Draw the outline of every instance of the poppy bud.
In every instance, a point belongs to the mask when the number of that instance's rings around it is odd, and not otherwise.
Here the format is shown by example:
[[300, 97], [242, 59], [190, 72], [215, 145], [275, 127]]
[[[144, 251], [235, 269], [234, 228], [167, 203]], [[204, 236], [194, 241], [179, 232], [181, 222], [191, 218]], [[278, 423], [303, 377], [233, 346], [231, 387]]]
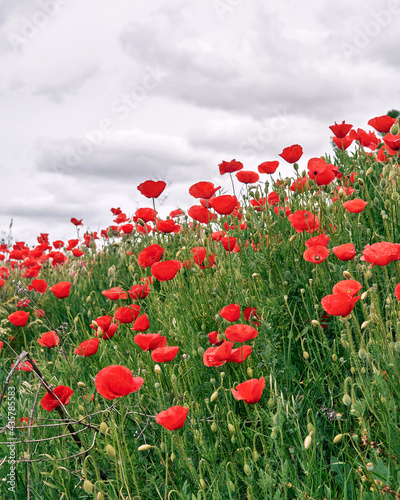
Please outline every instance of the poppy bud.
[[304, 447], [306, 450], [310, 448], [312, 440], [312, 436], [310, 435], [308, 435], [305, 439], [304, 443]]
[[175, 461], [176, 457], [175, 453], [172, 452], [170, 456], [171, 463], [172, 462], [174, 462]]
[[297, 237], [297, 234], [292, 235], [289, 239], [289, 242], [293, 242]]
[[177, 381], [177, 378], [175, 374], [172, 374], [171, 377], [171, 381], [173, 385], [175, 385]]
[[152, 449], [152, 445], [148, 444], [143, 444], [145, 445], [142, 445], [138, 447], [138, 451], [146, 451], [150, 449], [151, 447]]
[[217, 430], [217, 426], [215, 422], [213, 422], [211, 426], [211, 428], [212, 432], [216, 432]]
[[235, 433], [235, 429], [234, 425], [229, 423], [228, 425], [228, 429], [230, 433], [234, 434]]
[[252, 276], [252, 278], [260, 277], [260, 274], [258, 273], [253, 273]]
[[358, 179], [357, 181], [358, 183], [361, 187], [364, 186], [364, 182], [363, 179], [359, 178]]
[[105, 447], [105, 451], [109, 458], [114, 459], [116, 455], [116, 451], [115, 451], [114, 447], [109, 444]]
[[352, 374], [355, 374], [356, 371], [354, 367], [351, 367], [350, 370]]
[[86, 300], [86, 303], [89, 304], [91, 303], [91, 299], [92, 300], [90, 295], [89, 295]]
[[271, 433], [271, 435], [270, 435], [272, 439], [276, 439], [277, 437], [277, 431], [276, 427], [273, 427]]
[[203, 356], [205, 351], [203, 347], [199, 346], [197, 350], [197, 352], [202, 358]]
[[77, 384], [79, 388], [85, 388], [86, 386], [86, 384], [80, 381], [77, 383]]
[[79, 405], [78, 408], [81, 413], [85, 413], [83, 412], [85, 411], [83, 406], [81, 405]]
[[84, 489], [86, 493], [91, 494], [93, 491], [94, 486], [93, 485], [90, 481], [86, 479], [84, 482], [83, 489]]
[[398, 201], [399, 199], [399, 193], [395, 191], [395, 192], [392, 193], [391, 197], [393, 201]]
[[343, 274], [344, 278], [349, 279], [351, 278], [351, 276], [350, 272], [347, 271], [343, 271]]
[[339, 434], [334, 437], [333, 442], [335, 444], [337, 444], [341, 442], [343, 438], [343, 434]]
[[251, 470], [248, 464], [246, 463], [244, 466], [244, 471], [247, 476], [250, 476], [251, 474]]
[[206, 486], [206, 484], [204, 480], [204, 479], [201, 478], [199, 482], [202, 489], [204, 490]]
[[160, 382], [159, 384], [158, 382], [154, 384], [155, 389], [157, 390], [161, 387]]
[[309, 353], [306, 351], [304, 351], [303, 354], [303, 358], [306, 360], [310, 359], [309, 358]]
[[160, 375], [162, 371], [160, 366], [157, 363], [154, 368], [155, 373], [158, 375]]
[[371, 279], [372, 277], [372, 271], [368, 269], [365, 273], [365, 278], [367, 279]]
[[399, 123], [394, 123], [391, 128], [390, 131], [390, 132], [392, 135], [396, 135], [400, 133], [400, 130]]
[[366, 359], [368, 354], [366, 350], [364, 348], [360, 348], [358, 352], [358, 355], [360, 359]]
[[342, 399], [343, 404], [347, 406], [349, 406], [351, 403], [351, 398], [348, 394], [344, 394], [344, 395]]
[[313, 326], [318, 327], [320, 326], [320, 323], [316, 320], [312, 320], [311, 322]]
[[218, 391], [215, 391], [212, 395], [210, 399], [210, 402], [214, 402], [217, 399], [218, 395]]
[[253, 376], [253, 371], [249, 366], [247, 369], [247, 374], [251, 379]]
[[372, 472], [374, 470], [374, 466], [373, 463], [369, 462], [366, 465], [367, 470], [370, 472]]
[[364, 321], [361, 326], [361, 329], [365, 329], [370, 323], [371, 322], [369, 319], [368, 321]]
[[233, 492], [235, 491], [235, 487], [233, 482], [231, 481], [229, 481], [229, 486], [231, 491]]
[[400, 352], [400, 342], [398, 342], [400, 341], [396, 342], [394, 347], [395, 347], [396, 352]]
[[96, 500], [103, 500], [103, 494], [100, 492], [98, 492]]
[[307, 429], [310, 435], [313, 435], [315, 432], [315, 428], [314, 428], [313, 424], [309, 423], [307, 425]]
[[336, 354], [334, 354], [336, 353], [332, 354], [332, 359], [335, 363], [337, 360], [338, 359]]
[[339, 199], [343, 199], [346, 195], [345, 191], [341, 188], [340, 189], [338, 193], [338, 195]]

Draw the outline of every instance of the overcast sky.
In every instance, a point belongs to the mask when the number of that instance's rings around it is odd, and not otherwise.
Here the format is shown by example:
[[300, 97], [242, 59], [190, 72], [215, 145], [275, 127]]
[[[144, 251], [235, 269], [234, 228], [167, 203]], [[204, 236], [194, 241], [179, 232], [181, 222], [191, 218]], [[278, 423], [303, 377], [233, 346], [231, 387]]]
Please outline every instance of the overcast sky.
[[[167, 187], [157, 205], [163, 217], [175, 208], [187, 209], [195, 200], [188, 195], [189, 185], [207, 179], [230, 190], [229, 178], [219, 176], [218, 163], [235, 158], [243, 162], [245, 169], [255, 170], [260, 162], [276, 159], [284, 147], [298, 143], [305, 149], [301, 164], [305, 166], [309, 158], [331, 152], [329, 125], [343, 120], [370, 131], [367, 120], [400, 106], [400, 0], [311, 1], [221, 0], [0, 0], [0, 144], [0, 231], [6, 231], [12, 217], [14, 239], [34, 244], [40, 231], [50, 233], [50, 240], [74, 238], [75, 232], [69, 218], [83, 218], [85, 226], [97, 231], [113, 223], [110, 207], [120, 207], [130, 216], [140, 206], [152, 206], [137, 190], [137, 184], [148, 179], [167, 181]], [[294, 174], [291, 167], [282, 160], [280, 170], [283, 176]]]

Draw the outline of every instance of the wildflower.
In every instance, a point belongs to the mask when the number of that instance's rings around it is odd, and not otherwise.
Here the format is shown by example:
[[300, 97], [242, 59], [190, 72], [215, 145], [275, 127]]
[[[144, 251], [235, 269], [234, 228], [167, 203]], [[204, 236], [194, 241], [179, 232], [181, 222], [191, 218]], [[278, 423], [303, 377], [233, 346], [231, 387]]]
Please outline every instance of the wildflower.
[[335, 124], [329, 127], [336, 137], [340, 139], [345, 137], [349, 133], [352, 128], [352, 124], [346, 124], [345, 121], [342, 121], [342, 124], [337, 124], [335, 121]]
[[259, 175], [255, 172], [251, 171], [247, 171], [241, 170], [236, 173], [236, 178], [237, 176], [238, 181], [247, 184], [252, 184], [257, 183], [259, 179]]
[[58, 283], [49, 288], [57, 298], [62, 299], [68, 297], [70, 292], [71, 282], [68, 282], [62, 281]]
[[216, 366], [220, 366], [224, 364], [227, 360], [231, 353], [232, 352], [233, 342], [224, 341], [220, 346], [216, 347], [210, 347], [204, 352], [203, 359], [205, 366], [209, 367]]
[[292, 164], [298, 161], [301, 157], [303, 153], [303, 150], [301, 146], [296, 144], [289, 147], [284, 148], [281, 154], [278, 154], [286, 161]]
[[214, 209], [218, 214], [223, 215], [228, 215], [232, 213], [234, 209], [238, 204], [236, 196], [226, 195], [222, 195], [214, 198], [212, 204]]
[[139, 266], [145, 268], [149, 267], [156, 262], [160, 261], [165, 250], [164, 248], [157, 244], [152, 244], [141, 251], [138, 256], [138, 262]]
[[354, 296], [361, 290], [362, 286], [358, 281], [350, 279], [346, 279], [348, 280], [343, 280], [335, 284], [332, 290], [334, 294], [339, 293], [346, 293], [351, 296], [353, 297]]
[[97, 351], [99, 346], [99, 340], [100, 339], [96, 338], [94, 339], [90, 339], [82, 342], [74, 351], [75, 354], [81, 356], [88, 357], [92, 355], [96, 354]]
[[164, 190], [167, 184], [163, 181], [156, 181], [148, 180], [137, 186], [137, 188], [141, 194], [148, 198], [157, 198], [161, 195]]
[[257, 330], [249, 325], [243, 324], [236, 324], [229, 327], [225, 329], [225, 335], [227, 339], [233, 342], [246, 342], [253, 339], [257, 337], [258, 333]]
[[244, 165], [240, 162], [234, 159], [229, 162], [224, 161], [220, 164], [219, 165], [219, 169], [220, 175], [224, 175], [226, 173], [232, 173], [242, 169]]
[[134, 336], [134, 342], [144, 351], [153, 350], [160, 347], [166, 347], [167, 343], [167, 339], [159, 333], [153, 334], [146, 334], [140, 333]]
[[146, 331], [150, 326], [150, 323], [148, 317], [146, 313], [143, 314], [137, 317], [131, 329], [135, 331], [139, 331], [142, 332]]
[[79, 220], [75, 218], [71, 218], [70, 220], [72, 224], [73, 223], [76, 226], [83, 225], [82, 219]]
[[211, 198], [222, 186], [215, 187], [213, 183], [204, 181], [205, 182], [198, 182], [192, 185], [189, 189], [189, 194], [195, 198], [202, 198], [207, 200]]
[[219, 313], [224, 319], [231, 322], [239, 320], [240, 316], [240, 307], [238, 303], [236, 304], [231, 304], [221, 309]]
[[95, 380], [96, 389], [102, 396], [109, 400], [125, 396], [140, 389], [144, 381], [142, 377], [133, 377], [131, 371], [127, 368], [121, 365], [111, 365], [99, 371]]
[[135, 224], [140, 218], [144, 223], [151, 222], [155, 222], [155, 219], [157, 215], [157, 212], [152, 208], [146, 207], [145, 207], [137, 209], [134, 216], [132, 219]]
[[274, 173], [277, 169], [279, 165], [279, 161], [268, 161], [261, 163], [258, 167], [258, 169], [259, 173], [263, 173], [270, 174]]
[[28, 285], [28, 290], [34, 290], [41, 294], [44, 294], [47, 289], [48, 285], [46, 281], [42, 279], [33, 279], [31, 283], [31, 284]]
[[346, 136], [342, 138], [334, 137], [332, 139], [335, 145], [341, 150], [346, 150], [352, 143], [354, 139], [351, 136], [347, 135]]
[[147, 297], [150, 292], [150, 287], [148, 283], [144, 283], [146, 284], [132, 286], [130, 290], [128, 290], [129, 297], [133, 300], [138, 300]]
[[325, 246], [317, 245], [316, 246], [312, 246], [306, 249], [303, 254], [303, 257], [306, 261], [317, 264], [324, 262], [329, 255], [329, 251]]
[[352, 260], [355, 257], [356, 253], [355, 249], [355, 245], [351, 243], [346, 243], [348, 244], [343, 244], [333, 248], [332, 249], [333, 252], [339, 260], [344, 261]]
[[52, 392], [48, 392], [42, 399], [40, 403], [43, 409], [49, 412], [58, 407], [62, 405], [68, 405], [71, 397], [74, 392], [70, 387], [61, 385], [54, 388]]
[[308, 239], [305, 243], [306, 247], [309, 248], [313, 246], [322, 246], [327, 247], [328, 244], [331, 237], [325, 234], [320, 234], [319, 236], [313, 237]]
[[128, 298], [128, 297], [127, 293], [123, 291], [121, 287], [114, 287], [110, 289], [102, 291], [101, 293], [110, 300], [114, 301], [117, 300], [122, 299], [124, 300]]
[[260, 400], [263, 390], [265, 386], [265, 380], [263, 376], [259, 379], [251, 379], [244, 382], [236, 386], [236, 390], [232, 388], [231, 391], [234, 397], [238, 400], [243, 400], [248, 404], [252, 404], [256, 403]]
[[352, 199], [354, 200], [350, 200], [343, 203], [344, 208], [349, 212], [354, 213], [358, 213], [362, 212], [368, 203], [361, 199]]
[[179, 350], [179, 347], [175, 346], [166, 346], [164, 347], [159, 347], [155, 349], [151, 352], [151, 356], [153, 360], [157, 363], [168, 362], [172, 361], [176, 356]]
[[227, 362], [241, 363], [245, 361], [248, 358], [252, 351], [252, 347], [248, 345], [243, 345], [243, 346], [233, 349], [232, 349], [231, 353], [226, 359]]
[[60, 341], [59, 337], [55, 331], [49, 331], [44, 333], [43, 333], [39, 339], [38, 337], [38, 342], [41, 346], [51, 348], [57, 346]]
[[175, 430], [182, 428], [185, 422], [188, 413], [188, 409], [181, 406], [173, 406], [164, 411], [157, 414], [155, 418], [157, 423], [161, 425], [170, 431]]
[[180, 260], [169, 260], [167, 261], [154, 263], [151, 267], [151, 273], [154, 277], [160, 281], [168, 281], [174, 278], [182, 266]]
[[19, 311], [14, 312], [9, 315], [8, 314], [8, 319], [13, 325], [18, 326], [24, 326], [27, 324], [29, 316], [29, 312]]
[[375, 243], [372, 245], [367, 245], [362, 253], [365, 260], [366, 261], [371, 264], [374, 265], [384, 266], [393, 261], [398, 259], [398, 247], [396, 244], [388, 242], [381, 242], [379, 243]]
[[319, 227], [319, 222], [318, 218], [314, 216], [311, 212], [304, 210], [299, 210], [288, 216], [289, 221], [296, 231], [300, 233], [304, 231], [308, 233], [312, 233], [316, 231]]
[[193, 219], [201, 223], [203, 223], [208, 224], [211, 220], [215, 220], [217, 219], [217, 215], [211, 212], [206, 208], [201, 205], [194, 205], [190, 207], [188, 211], [188, 215]]
[[114, 314], [114, 318], [121, 323], [132, 323], [138, 317], [141, 307], [135, 304], [131, 305], [126, 307], [119, 307]]
[[395, 123], [396, 119], [391, 117], [387, 115], [377, 117], [373, 118], [368, 121], [368, 125], [369, 125], [379, 132], [382, 133], [388, 133], [390, 130], [393, 124]]
[[346, 293], [334, 293], [333, 295], [329, 295], [324, 297], [321, 301], [322, 308], [330, 315], [335, 316], [341, 316], [343, 317], [349, 315], [353, 309], [355, 304], [360, 298], [359, 296], [353, 297]]

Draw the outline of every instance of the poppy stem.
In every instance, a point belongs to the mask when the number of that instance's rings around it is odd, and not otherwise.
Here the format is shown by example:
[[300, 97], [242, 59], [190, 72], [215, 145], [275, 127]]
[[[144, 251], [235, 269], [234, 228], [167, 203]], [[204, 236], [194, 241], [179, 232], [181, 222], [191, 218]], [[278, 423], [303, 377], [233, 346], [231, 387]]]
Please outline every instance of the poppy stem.
[[232, 174], [231, 172], [229, 173], [232, 185], [233, 191], [234, 196], [236, 196], [234, 184]]

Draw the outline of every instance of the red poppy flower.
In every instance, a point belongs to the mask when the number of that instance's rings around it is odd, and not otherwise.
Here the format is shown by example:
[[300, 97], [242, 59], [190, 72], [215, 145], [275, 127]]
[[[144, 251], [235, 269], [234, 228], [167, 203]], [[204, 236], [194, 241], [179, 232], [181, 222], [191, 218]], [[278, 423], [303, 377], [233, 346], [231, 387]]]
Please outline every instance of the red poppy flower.
[[182, 428], [185, 422], [188, 413], [188, 409], [181, 406], [173, 406], [168, 409], [157, 414], [155, 418], [156, 422], [164, 427], [170, 431], [175, 430]]
[[319, 185], [328, 185], [335, 179], [338, 169], [333, 165], [328, 163], [322, 158], [311, 158], [308, 162], [308, 173], [309, 177], [315, 181]]
[[239, 320], [240, 316], [240, 307], [238, 303], [236, 304], [231, 304], [221, 309], [219, 313], [224, 319], [231, 322]]
[[97, 338], [93, 338], [95, 339], [90, 339], [82, 342], [74, 351], [76, 355], [88, 357], [92, 355], [96, 354], [97, 351], [99, 346], [99, 339]]
[[258, 326], [260, 326], [261, 317], [257, 314], [257, 308], [248, 307], [244, 309], [243, 313], [246, 321], [250, 321], [254, 324]]
[[335, 124], [329, 127], [332, 131], [335, 136], [340, 139], [345, 137], [350, 131], [352, 129], [352, 125], [350, 124], [346, 124], [345, 121], [342, 121], [342, 124], [337, 124], [335, 121]]
[[154, 263], [151, 267], [151, 273], [154, 277], [160, 281], [168, 281], [174, 278], [182, 266], [180, 260], [167, 260], [169, 261], [158, 262]]
[[109, 400], [125, 396], [140, 389], [144, 381], [142, 377], [133, 377], [131, 371], [127, 368], [121, 365], [111, 365], [100, 370], [97, 375], [95, 381], [95, 385], [98, 392], [105, 398]]
[[135, 223], [140, 219], [145, 223], [150, 222], [155, 222], [155, 220], [157, 213], [153, 208], [144, 207], [137, 210], [136, 209], [135, 216], [132, 218]]
[[116, 216], [120, 214], [121, 212], [121, 211], [120, 207], [116, 208], [112, 208], [110, 209], [113, 215]]
[[180, 230], [181, 226], [175, 223], [176, 222], [172, 219], [168, 219], [164, 220], [157, 220], [156, 225], [157, 230], [163, 233], [178, 233]]
[[395, 290], [395, 295], [400, 302], [400, 283], [396, 285]]
[[53, 347], [57, 346], [60, 341], [59, 337], [55, 331], [50, 331], [43, 333], [40, 338], [37, 339], [39, 344], [44, 347], [52, 348]]
[[137, 305], [136, 304], [132, 304], [132, 305], [124, 307], [119, 307], [116, 311], [114, 315], [114, 318], [121, 323], [133, 323], [134, 321], [138, 316], [141, 308]]
[[137, 188], [141, 193], [143, 195], [148, 198], [158, 198], [164, 190], [167, 184], [163, 181], [156, 181], [148, 180], [144, 182], [137, 186]]
[[400, 134], [395, 135], [388, 133], [383, 137], [383, 141], [384, 141], [389, 153], [392, 155], [397, 154], [398, 151], [400, 151]]
[[125, 234], [131, 234], [133, 232], [134, 226], [133, 224], [129, 223], [128, 223], [120, 226], [120, 230]]
[[236, 390], [232, 388], [231, 391], [234, 397], [238, 400], [243, 400], [248, 404], [252, 404], [257, 403], [260, 399], [265, 386], [265, 380], [263, 376], [259, 379], [251, 379], [244, 382], [236, 386]]
[[61, 299], [65, 298], [69, 296], [71, 286], [71, 282], [68, 282], [62, 281], [58, 283], [49, 288], [57, 298]]
[[152, 244], [141, 251], [138, 256], [138, 263], [140, 267], [146, 268], [150, 266], [156, 262], [160, 261], [165, 250], [160, 245], [156, 244]]
[[349, 244], [343, 244], [333, 248], [332, 249], [333, 252], [339, 260], [344, 261], [352, 260], [355, 257], [356, 253], [355, 249], [355, 245], [351, 243], [347, 243]]
[[365, 260], [369, 263], [373, 265], [385, 266], [391, 262], [398, 259], [398, 249], [397, 245], [389, 242], [382, 242], [371, 245], [367, 245], [362, 253]]
[[225, 330], [225, 335], [227, 339], [233, 342], [246, 342], [253, 339], [257, 337], [258, 333], [256, 329], [248, 325], [244, 324], [236, 324], [229, 327]]
[[284, 148], [281, 154], [278, 154], [286, 161], [292, 164], [298, 161], [301, 157], [303, 153], [303, 150], [301, 146], [296, 144], [289, 147]]
[[75, 218], [71, 218], [70, 220], [72, 224], [73, 223], [76, 226], [83, 225], [82, 219], [79, 220]]
[[150, 326], [149, 320], [147, 314], [141, 314], [143, 315], [138, 316], [133, 325], [132, 330], [142, 332], [147, 330]]
[[13, 313], [9, 315], [8, 314], [8, 319], [13, 325], [18, 326], [24, 326], [27, 324], [29, 316], [29, 312], [19, 311], [17, 311]]
[[141, 285], [136, 285], [132, 286], [130, 290], [128, 290], [129, 297], [133, 300], [138, 300], [147, 297], [150, 292], [150, 287], [148, 283]]
[[211, 212], [205, 207], [201, 205], [194, 205], [190, 207], [188, 211], [188, 215], [193, 219], [201, 223], [203, 223], [208, 224], [211, 220], [215, 220], [217, 219], [217, 215]]
[[0, 267], [0, 278], [4, 279], [8, 279], [10, 274], [10, 270], [6, 267]]
[[327, 247], [328, 244], [331, 237], [325, 234], [320, 234], [320, 235], [308, 239], [305, 243], [306, 247], [311, 248], [309, 247], [316, 246], [322, 246]]
[[179, 347], [175, 346], [170, 346], [166, 347], [159, 347], [153, 350], [151, 354], [152, 359], [157, 363], [168, 362], [172, 361], [175, 357], [179, 351]]
[[238, 204], [236, 196], [226, 195], [222, 195], [214, 198], [212, 204], [213, 207], [216, 212], [221, 215], [228, 215], [232, 213], [234, 209]]
[[304, 231], [308, 233], [312, 233], [316, 231], [319, 227], [319, 222], [318, 218], [314, 216], [311, 212], [304, 210], [299, 210], [288, 216], [288, 219], [296, 231], [300, 233]]
[[258, 173], [251, 171], [247, 171], [241, 170], [236, 173], [236, 178], [237, 176], [238, 181], [247, 184], [253, 184], [258, 182], [259, 181], [259, 177]]
[[17, 306], [17, 307], [24, 308], [29, 306], [30, 300], [31, 299], [22, 299], [18, 301]]
[[110, 300], [114, 301], [120, 299], [124, 300], [128, 298], [128, 297], [127, 293], [123, 291], [121, 287], [114, 287], [110, 289], [102, 291], [101, 293]]
[[66, 249], [66, 250], [70, 251], [71, 250], [79, 244], [79, 239], [71, 239], [69, 240], [68, 241], [68, 245]]
[[334, 294], [339, 293], [346, 293], [351, 296], [353, 297], [354, 296], [361, 290], [362, 286], [358, 281], [350, 279], [346, 279], [341, 281], [334, 285], [333, 289], [332, 290]]
[[273, 174], [277, 169], [279, 165], [279, 161], [268, 161], [261, 163], [258, 167], [259, 174], [260, 173]]
[[366, 147], [374, 151], [379, 143], [379, 141], [376, 136], [373, 132], [367, 132], [360, 128], [356, 130], [358, 131], [353, 130], [349, 133], [350, 137], [358, 141], [362, 147]]
[[182, 215], [184, 215], [184, 213], [183, 211], [179, 209], [176, 209], [172, 211], [169, 214], [169, 216], [172, 218], [178, 217]]
[[155, 334], [146, 334], [140, 333], [134, 336], [134, 342], [144, 351], [153, 350], [160, 347], [166, 347], [167, 343], [167, 339], [159, 333]]
[[0, 288], [4, 287], [5, 283], [5, 280], [4, 279], [0, 279]]
[[36, 309], [34, 313], [36, 317], [41, 318], [39, 317], [44, 317], [46, 315], [44, 310], [38, 309]]
[[[98, 336], [102, 335], [103, 340], [107, 340], [113, 337], [118, 327], [117, 323], [111, 323], [113, 318], [109, 315], [106, 315], [99, 317], [94, 320], [97, 326], [97, 327], [93, 324], [90, 325], [90, 327], [96, 330], [95, 335]], [[100, 328], [100, 333], [99, 331]]]
[[218, 335], [219, 335], [218, 331], [213, 331], [207, 334], [210, 343], [216, 345], [220, 345], [222, 344], [222, 340], [220, 341], [218, 341]]
[[217, 347], [210, 347], [204, 352], [203, 359], [204, 364], [208, 367], [217, 366], [217, 367], [222, 365], [226, 362], [232, 351], [233, 342], [224, 341], [221, 345]]
[[232, 349], [231, 354], [227, 357], [226, 361], [228, 362], [241, 363], [245, 361], [248, 358], [252, 351], [252, 347], [248, 345], [244, 345], [238, 348]]
[[360, 298], [359, 296], [353, 297], [346, 293], [334, 293], [333, 295], [329, 295], [324, 297], [321, 301], [322, 308], [330, 315], [335, 316], [346, 316], [350, 314], [353, 309], [355, 304]]
[[303, 254], [303, 258], [307, 261], [312, 263], [319, 264], [323, 262], [328, 257], [330, 252], [329, 251], [325, 246], [315, 245], [317, 246], [312, 246], [306, 249]]
[[344, 208], [349, 212], [354, 213], [358, 213], [362, 212], [368, 203], [361, 199], [352, 199], [354, 200], [350, 200], [343, 203]]
[[225, 236], [220, 239], [220, 240], [225, 250], [230, 252], [234, 251], [237, 239], [238, 238]]
[[70, 401], [70, 397], [73, 395], [74, 391], [70, 387], [61, 385], [53, 388], [53, 393], [47, 392], [45, 396], [42, 399], [40, 403], [43, 409], [49, 412], [62, 405], [68, 405]]
[[224, 175], [226, 173], [231, 173], [236, 172], [242, 169], [244, 165], [240, 162], [234, 159], [229, 162], [224, 161], [220, 164], [219, 165], [219, 169], [220, 175]]
[[277, 193], [273, 191], [270, 193], [269, 194], [267, 199], [269, 204], [271, 206], [278, 204], [280, 200], [278, 193]]
[[63, 247], [64, 246], [64, 242], [61, 240], [57, 240], [53, 242], [53, 246], [55, 249], [59, 249]]
[[205, 269], [210, 267], [214, 267], [215, 259], [215, 255], [206, 248], [204, 247], [195, 247], [190, 250], [193, 256], [193, 260], [200, 268]]
[[213, 196], [220, 188], [222, 186], [219, 186], [215, 188], [213, 183], [204, 181], [200, 182], [198, 182], [192, 185], [189, 189], [189, 194], [195, 198], [200, 198], [207, 199], [207, 200]]
[[303, 193], [308, 187], [308, 183], [309, 177], [305, 176], [301, 178], [297, 178], [292, 184], [290, 188], [291, 191], [299, 193]]
[[[24, 361], [20, 363], [16, 369], [18, 371], [24, 371], [29, 372], [33, 371], [33, 367], [31, 363], [28, 361]], [[13, 362], [12, 367], [14, 367], [15, 363], [14, 364]], [[35, 360], [32, 361], [36, 362]]]
[[368, 121], [368, 125], [369, 125], [379, 132], [382, 133], [388, 133], [390, 130], [393, 124], [395, 123], [396, 119], [391, 117], [387, 115], [377, 117], [373, 118]]
[[352, 143], [354, 139], [349, 135], [346, 136], [342, 138], [334, 137], [332, 139], [335, 145], [341, 150], [346, 150]]

